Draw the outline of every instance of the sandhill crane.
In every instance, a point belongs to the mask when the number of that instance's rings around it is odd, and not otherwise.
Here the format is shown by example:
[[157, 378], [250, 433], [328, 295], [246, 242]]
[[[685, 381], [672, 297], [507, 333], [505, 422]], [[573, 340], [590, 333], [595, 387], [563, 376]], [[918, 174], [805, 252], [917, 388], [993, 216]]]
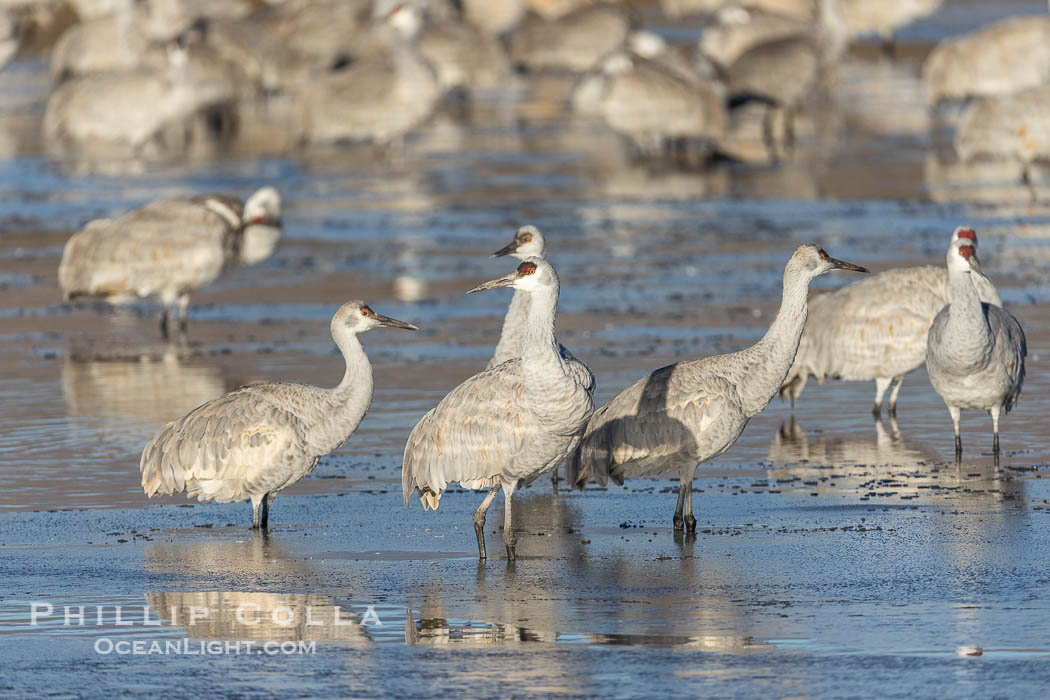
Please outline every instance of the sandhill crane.
[[166, 40], [179, 32], [178, 28], [168, 36], [153, 35], [147, 16], [156, 3], [129, 3], [113, 13], [81, 22], [70, 27], [59, 37], [51, 51], [49, 64], [52, 81], [58, 83], [74, 77], [112, 71], [123, 71], [140, 67], [146, 58], [147, 53], [161, 48], [159, 41]]
[[497, 37], [487, 34], [470, 24], [452, 18], [444, 20], [430, 16], [426, 21], [418, 38], [418, 49], [423, 58], [433, 67], [442, 90], [479, 91], [505, 89], [512, 76], [511, 64], [503, 45]]
[[753, 346], [735, 353], [676, 363], [657, 370], [628, 387], [593, 414], [578, 448], [569, 459], [569, 472], [576, 487], [582, 489], [592, 477], [604, 485], [610, 477], [619, 484], [624, 478], [678, 471], [680, 478], [679, 496], [673, 520], [675, 530], [696, 531], [692, 507], [691, 484], [698, 465], [728, 450], [737, 440], [750, 418], [762, 411], [776, 393], [794, 358], [807, 316], [807, 293], [810, 280], [835, 268], [867, 272], [863, 267], [832, 258], [820, 247], [811, 244], [799, 247], [785, 266], [781, 307], [765, 336]]
[[[493, 355], [485, 369], [490, 369], [509, 360], [521, 357], [525, 344], [525, 338], [530, 321], [531, 293], [521, 288], [516, 288], [506, 315], [499, 340]], [[510, 243], [494, 253], [490, 257], [500, 257], [508, 255], [523, 261], [531, 257], [545, 259], [545, 240], [541, 231], [535, 225], [524, 225], [517, 230], [514, 237]], [[562, 358], [567, 364], [576, 381], [588, 390], [593, 391], [595, 382], [594, 375], [586, 364], [576, 358], [568, 349], [559, 344], [558, 348]]]
[[490, 36], [497, 36], [508, 33], [516, 27], [525, 16], [526, 8], [523, 0], [460, 0], [464, 19]]
[[1025, 16], [1007, 18], [990, 24], [970, 34], [943, 41], [929, 54], [923, 66], [922, 76], [928, 102], [933, 105], [943, 100], [961, 100], [973, 96], [1002, 95], [1045, 84], [1050, 74], [1050, 17]]
[[163, 65], [87, 75], [64, 82], [49, 98], [43, 121], [44, 137], [49, 149], [59, 152], [84, 152], [90, 155], [117, 156], [155, 159], [185, 155], [202, 129], [201, 116], [228, 107], [235, 96], [236, 86], [232, 77], [222, 65], [195, 59], [196, 50], [184, 35], [167, 44]]
[[762, 44], [787, 38], [808, 36], [812, 30], [812, 18], [790, 17], [783, 14], [749, 10], [739, 6], [730, 5], [719, 10], [715, 17], [716, 21], [703, 29], [697, 47], [698, 51], [725, 69], [748, 50]]
[[619, 51], [605, 58], [599, 68], [580, 81], [573, 94], [573, 108], [579, 114], [599, 119], [614, 131], [626, 137], [639, 152], [652, 156], [661, 156], [668, 145], [689, 144], [702, 160], [713, 151], [726, 131], [725, 90], [719, 81], [707, 79], [641, 56], [634, 52]]
[[1030, 167], [1033, 162], [1050, 160], [1050, 85], [1043, 85], [1004, 95], [986, 96], [972, 100], [963, 110], [955, 135], [954, 148], [961, 161], [968, 162], [979, 160], [1000, 160], [1018, 162], [1022, 169], [1020, 178], [1032, 188], [1033, 199], [1036, 193]]
[[553, 19], [537, 14], [529, 14], [510, 38], [509, 49], [512, 63], [530, 72], [549, 70], [580, 73], [594, 68], [603, 57], [622, 46], [627, 38], [632, 24], [626, 9], [613, 3], [600, 2], [582, 6]]
[[515, 538], [512, 525], [512, 496], [516, 488], [557, 466], [575, 447], [593, 409], [592, 390], [580, 382], [559, 351], [554, 326], [560, 284], [553, 266], [538, 257], [530, 257], [520, 264], [514, 273], [476, 286], [471, 292], [511, 286], [532, 296], [521, 355], [471, 377], [454, 389], [414, 427], [406, 445], [403, 468], [403, 494], [406, 508], [414, 491], [418, 491], [424, 510], [436, 509], [446, 485], [454, 481], [469, 489], [490, 488], [473, 517], [480, 559], [486, 559], [484, 532], [486, 512], [501, 488], [505, 498], [504, 537], [509, 562], [515, 559]]
[[847, 32], [851, 37], [874, 34], [888, 47], [892, 47], [895, 31], [935, 12], [944, 0], [837, 0]]
[[1001, 308], [981, 301], [975, 280], [983, 275], [974, 246], [961, 239], [951, 242], [946, 256], [949, 281], [949, 303], [935, 317], [928, 333], [926, 364], [931, 383], [948, 408], [954, 426], [956, 459], [961, 459], [962, 447], [959, 422], [961, 409], [983, 409], [990, 413], [993, 423], [993, 452], [998, 465], [1000, 412], [1010, 410], [1020, 395], [1025, 375], [1026, 337], [1017, 319]]
[[[780, 391], [781, 397], [789, 399], [792, 407], [811, 375], [822, 383], [828, 376], [849, 381], [876, 381], [873, 414], [880, 415], [885, 391], [890, 388], [889, 413], [895, 415], [898, 395], [904, 375], [922, 366], [926, 359], [927, 331], [935, 316], [948, 302], [948, 277], [943, 267], [922, 266], [887, 270], [811, 300], [811, 311], [795, 359]], [[987, 278], [981, 278], [977, 284], [979, 296], [986, 303], [1002, 306], [995, 288]], [[977, 246], [976, 233], [971, 227], [958, 226], [953, 233], [952, 240], [963, 239]]]
[[373, 390], [372, 367], [357, 335], [379, 326], [417, 330], [416, 326], [378, 314], [362, 301], [352, 300], [344, 303], [331, 319], [331, 333], [345, 360], [345, 372], [338, 385], [330, 389], [291, 383], [270, 383], [244, 387], [211, 401], [163, 427], [146, 445], [140, 460], [141, 482], [146, 495], [185, 493], [199, 501], [225, 502], [251, 500], [253, 510], [253, 528], [267, 528], [269, 506], [277, 493], [312, 472], [320, 457], [335, 451], [356, 430], [371, 402]]
[[773, 160], [778, 160], [785, 147], [792, 147], [794, 140], [794, 118], [804, 98], [816, 87], [826, 68], [834, 62], [845, 48], [845, 32], [836, 0], [820, 0], [818, 20], [811, 30], [803, 34], [787, 32], [784, 36], [753, 45], [725, 66], [730, 102], [735, 108], [753, 101], [767, 106], [763, 127], [768, 156]]
[[168, 335], [168, 310], [178, 301], [180, 330], [184, 331], [190, 294], [214, 281], [226, 266], [232, 264], [254, 264], [270, 256], [280, 235], [281, 200], [273, 187], [264, 187], [255, 192], [244, 204], [232, 197], [217, 195], [172, 198], [155, 201], [114, 220], [94, 220], [66, 242], [58, 273], [59, 284], [65, 301], [88, 297], [102, 297], [111, 303], [122, 304], [137, 298], [158, 296], [164, 306], [160, 322], [162, 333]]
[[[522, 289], [516, 289], [505, 317], [499, 341], [486, 369], [490, 369], [509, 360], [521, 357], [529, 321], [531, 302], [530, 293]], [[492, 254], [492, 258], [508, 255], [523, 260], [533, 257], [545, 259], [545, 240], [540, 230], [532, 225], [524, 225], [518, 229], [511, 243]], [[568, 349], [559, 344], [558, 348], [562, 358], [573, 375], [576, 382], [593, 394], [595, 386], [595, 378], [588, 366], [573, 355]], [[552, 472], [552, 480], [556, 489], [558, 480], [558, 469], [556, 465]]]
[[0, 68], [4, 67], [13, 56], [17, 53], [19, 46], [19, 27], [17, 22], [13, 20], [8, 11], [0, 11]]
[[[358, 142], [391, 143], [430, 118], [442, 94], [436, 73], [419, 53], [415, 44], [423, 23], [421, 10], [413, 4], [396, 4], [386, 12], [378, 15], [374, 24], [355, 42], [355, 56], [348, 64], [320, 76], [303, 96], [304, 120], [303, 140], [311, 143]], [[377, 4], [375, 10], [379, 11], [382, 6]]]

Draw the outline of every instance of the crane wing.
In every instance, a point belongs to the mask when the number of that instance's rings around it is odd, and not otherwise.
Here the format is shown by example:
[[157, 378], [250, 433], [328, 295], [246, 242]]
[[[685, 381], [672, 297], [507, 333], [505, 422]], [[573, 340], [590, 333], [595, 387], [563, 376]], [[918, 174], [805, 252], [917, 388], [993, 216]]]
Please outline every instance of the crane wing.
[[[709, 443], [719, 442], [717, 434], [728, 408], [725, 398], [737, 392], [731, 383], [716, 375], [701, 376], [695, 363], [680, 363], [656, 370], [623, 391], [593, 414], [577, 450], [570, 459], [570, 478], [579, 489], [592, 477], [605, 485], [609, 476], [621, 484], [624, 477], [659, 473], [699, 462], [701, 450], [707, 455]], [[716, 446], [709, 456], [720, 453], [732, 443], [731, 439], [719, 450]]]
[[230, 501], [246, 499], [251, 493], [266, 492], [284, 485], [290, 474], [280, 473], [280, 467], [293, 462], [296, 451], [302, 452], [300, 420], [254, 391], [238, 390], [202, 405], [185, 416], [169, 423], [146, 445], [140, 461], [141, 482], [147, 496], [185, 492], [202, 500]]
[[458, 482], [465, 487], [474, 489], [494, 486], [498, 481], [502, 464], [519, 452], [526, 440], [536, 429], [524, 402], [524, 385], [520, 376], [519, 361], [515, 358], [471, 377], [455, 388], [433, 409], [424, 416], [412, 431], [405, 448], [403, 467], [403, 496], [407, 507], [412, 491], [418, 490], [425, 508], [436, 508], [441, 493], [449, 483]]
[[987, 303], [985, 307], [988, 316], [990, 327], [996, 338], [996, 346], [1002, 349], [1004, 366], [1008, 375], [1012, 389], [1003, 402], [1005, 410], [1010, 411], [1020, 395], [1025, 376], [1025, 366], [1024, 362], [1027, 355], [1027, 343], [1025, 334], [1016, 318], [1001, 308]]

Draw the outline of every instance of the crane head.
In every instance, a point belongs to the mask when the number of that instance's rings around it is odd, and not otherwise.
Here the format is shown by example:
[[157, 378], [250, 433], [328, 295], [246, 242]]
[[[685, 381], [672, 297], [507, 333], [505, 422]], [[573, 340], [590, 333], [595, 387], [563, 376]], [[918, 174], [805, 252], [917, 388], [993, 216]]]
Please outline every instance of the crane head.
[[244, 224], [263, 224], [279, 226], [281, 222], [281, 198], [279, 192], [270, 185], [259, 189], [249, 197], [245, 204], [242, 217]]
[[953, 241], [949, 246], [948, 259], [948, 266], [950, 271], [969, 273], [974, 272], [984, 277], [984, 275], [977, 256], [975, 247], [965, 238], [960, 238]]
[[517, 230], [511, 242], [496, 252], [492, 253], [490, 257], [499, 257], [510, 255], [521, 260], [534, 256], [543, 258], [545, 254], [545, 242], [542, 234], [536, 226], [530, 225], [524, 225]]
[[808, 244], [800, 247], [796, 250], [788, 264], [788, 270], [794, 269], [798, 272], [809, 275], [810, 279], [835, 269], [850, 270], [860, 272], [869, 272], [866, 268], [831, 257], [820, 247], [814, 244]]
[[977, 246], [977, 239], [975, 231], [972, 227], [966, 226], [957, 226], [954, 231], [951, 240], [952, 243], [960, 239], [964, 239], [971, 245], [975, 247]]
[[543, 259], [536, 257], [530, 257], [519, 265], [513, 273], [478, 285], [466, 293], [470, 293], [504, 287], [511, 287], [528, 291], [558, 286], [558, 279], [553, 267]]
[[341, 329], [349, 330], [354, 333], [360, 333], [378, 327], [390, 327], [416, 331], [420, 329], [417, 326], [377, 313], [371, 309], [369, 305], [359, 300], [352, 300], [343, 304], [333, 317], [332, 322], [332, 332], [334, 336], [343, 331]]

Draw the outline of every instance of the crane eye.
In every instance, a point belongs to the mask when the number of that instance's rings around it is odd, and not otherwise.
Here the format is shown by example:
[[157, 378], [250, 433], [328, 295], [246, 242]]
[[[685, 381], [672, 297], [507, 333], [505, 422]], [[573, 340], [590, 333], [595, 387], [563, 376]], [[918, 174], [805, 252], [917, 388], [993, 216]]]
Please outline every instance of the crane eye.
[[536, 264], [531, 262], [523, 262], [518, 266], [517, 271], [520, 275], [531, 275], [535, 273], [537, 268]]
[[821, 248], [818, 248], [818, 254], [821, 260], [828, 260], [828, 256], [826, 252]]
[[374, 312], [367, 306], [363, 306], [362, 308], [361, 306], [361, 314], [367, 317], [374, 316]]
[[531, 234], [525, 234], [522, 239], [524, 243], [528, 243], [532, 241], [532, 237]]

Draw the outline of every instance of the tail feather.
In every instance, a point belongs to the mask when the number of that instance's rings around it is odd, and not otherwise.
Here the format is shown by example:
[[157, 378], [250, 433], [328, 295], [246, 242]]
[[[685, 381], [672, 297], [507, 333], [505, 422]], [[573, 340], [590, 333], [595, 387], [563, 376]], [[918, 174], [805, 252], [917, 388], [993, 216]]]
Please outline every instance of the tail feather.
[[431, 510], [437, 510], [442, 493], [441, 492], [435, 493], [427, 489], [420, 493], [420, 499], [423, 505], [424, 511]]
[[185, 490], [185, 476], [181, 467], [168, 448], [168, 444], [173, 433], [174, 422], [168, 424], [157, 433], [144, 449], [140, 460], [141, 484], [148, 498], [158, 494], [167, 495], [180, 493]]

